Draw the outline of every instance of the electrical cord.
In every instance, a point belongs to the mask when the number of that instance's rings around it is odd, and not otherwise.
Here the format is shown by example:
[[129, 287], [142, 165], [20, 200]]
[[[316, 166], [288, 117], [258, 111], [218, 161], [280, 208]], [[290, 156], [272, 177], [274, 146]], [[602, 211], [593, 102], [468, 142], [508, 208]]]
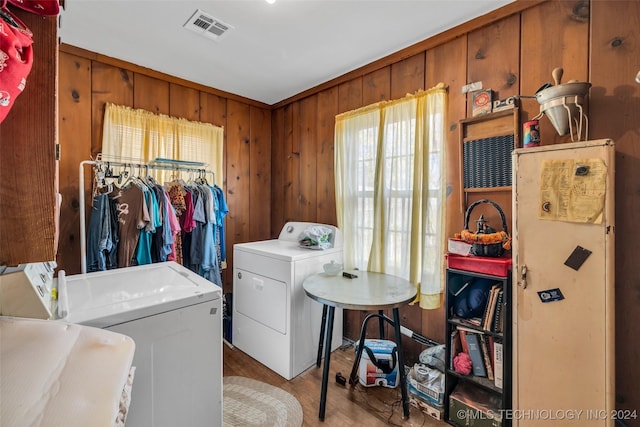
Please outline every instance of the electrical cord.
[[[391, 401], [386, 400], [372, 394], [368, 388], [363, 386], [358, 382], [354, 387], [360, 397], [360, 401], [366, 405], [370, 412], [374, 413], [380, 418], [385, 420], [387, 424], [397, 427], [402, 427], [404, 424], [397, 424], [393, 423], [392, 418], [396, 413], [396, 409], [402, 410], [402, 400], [400, 396], [400, 390], [396, 387], [395, 394], [395, 400]], [[419, 411], [422, 416], [422, 420], [420, 427], [424, 426], [426, 422], [426, 415], [423, 411]], [[380, 405], [376, 405], [369, 400], [374, 399], [387, 409], [380, 409]], [[398, 415], [402, 418], [401, 414]]]
[[[400, 388], [396, 387], [393, 401], [389, 401], [369, 392], [373, 390], [364, 386], [358, 381], [351, 388], [357, 392], [353, 395], [358, 402], [364, 404], [370, 412], [375, 414], [379, 419], [386, 420], [386, 424], [398, 427], [402, 427], [402, 424], [397, 424], [393, 423], [392, 419], [398, 409], [402, 410], [402, 402]], [[345, 338], [345, 343], [338, 348], [342, 351], [354, 351], [355, 342]], [[420, 427], [425, 426], [427, 414], [420, 410], [422, 417]], [[379, 404], [375, 404], [369, 399], [375, 399]], [[384, 407], [381, 410], [380, 406]]]
[[[398, 427], [403, 427], [402, 424], [393, 424], [392, 419], [397, 408], [402, 412], [402, 405], [401, 392], [398, 386], [395, 390], [395, 400], [391, 402], [382, 399], [369, 393], [369, 389], [357, 381], [352, 387], [357, 391], [362, 403], [366, 405], [368, 409], [382, 419], [386, 419], [386, 424]], [[413, 332], [408, 330], [411, 334], [404, 333], [407, 331], [402, 331], [403, 335], [406, 335], [420, 343], [428, 346], [439, 345], [438, 343]], [[355, 351], [355, 341], [347, 338], [343, 338], [343, 344], [338, 349], [342, 351]], [[387, 407], [387, 410], [382, 410], [369, 401], [369, 396], [372, 396], [385, 407]], [[420, 427], [424, 426], [427, 420], [427, 414], [421, 410], [417, 409], [422, 416], [422, 420]], [[404, 368], [408, 371], [408, 366]]]

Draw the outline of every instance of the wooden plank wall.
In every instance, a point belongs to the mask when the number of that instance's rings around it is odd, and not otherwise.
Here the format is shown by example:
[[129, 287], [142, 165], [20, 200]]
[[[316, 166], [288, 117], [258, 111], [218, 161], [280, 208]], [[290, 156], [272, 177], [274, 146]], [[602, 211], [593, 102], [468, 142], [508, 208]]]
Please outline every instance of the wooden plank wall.
[[[58, 164], [55, 153], [56, 147], [57, 106], [56, 101], [57, 35], [55, 18], [41, 17], [12, 6], [8, 7], [33, 33], [33, 61], [24, 90], [14, 100], [10, 111], [0, 125], [0, 265], [13, 265], [30, 262], [53, 261], [56, 255], [58, 224], [58, 189], [56, 177]], [[8, 66], [3, 57], [1, 68]]]
[[[442, 36], [431, 39], [305, 93], [276, 105], [272, 117], [272, 237], [287, 220], [316, 220], [336, 224], [334, 194], [327, 184], [334, 181], [332, 157], [324, 154], [333, 147], [327, 129], [334, 127], [334, 115], [382, 100], [402, 97], [406, 93], [432, 87], [439, 82], [449, 85], [447, 174], [449, 195], [447, 201], [448, 216], [447, 235], [462, 229], [464, 213], [460, 211], [458, 122], [470, 114], [468, 97], [461, 94], [461, 86], [469, 82], [482, 81], [485, 88], [492, 88], [500, 99], [514, 95], [533, 95], [544, 82], [552, 82], [551, 71], [561, 65], [564, 69], [564, 82], [573, 79], [592, 82], [589, 110], [590, 139], [610, 137], [617, 143], [617, 204], [616, 229], [625, 231], [616, 233], [617, 377], [617, 401], [620, 408], [640, 409], [637, 385], [640, 381], [640, 370], [634, 363], [640, 356], [638, 348], [640, 312], [640, 277], [633, 267], [640, 242], [637, 235], [636, 212], [640, 211], [640, 175], [633, 172], [639, 170], [640, 87], [633, 80], [640, 67], [640, 1], [569, 1], [553, 0], [545, 2], [529, 2], [532, 6], [509, 16], [504, 15], [478, 28], [473, 21], [460, 26], [455, 37]], [[407, 306], [400, 311], [406, 327], [440, 342], [444, 340], [444, 314], [442, 310], [429, 311]], [[541, 120], [541, 138], [544, 145], [570, 142], [570, 136], [559, 136], [544, 116]], [[348, 312], [344, 319], [346, 336], [356, 339], [364, 313]], [[536, 99], [521, 98], [521, 123], [540, 113]], [[509, 193], [496, 196], [495, 200], [503, 209], [511, 225], [511, 197]], [[421, 348], [408, 345], [408, 358], [414, 360]], [[317, 143], [316, 156], [304, 147]], [[640, 425], [637, 420], [629, 419], [627, 425]], [[296, 126], [304, 126], [302, 133]]]
[[[633, 79], [640, 70], [640, 1], [592, 1], [591, 8], [588, 76], [593, 85], [590, 94], [590, 139], [611, 137], [616, 143], [616, 246], [615, 250], [616, 300], [616, 407], [631, 410], [640, 410], [640, 370], [637, 363], [640, 358], [640, 330], [637, 326], [640, 322], [640, 275], [637, 270], [640, 241], [637, 222], [640, 205], [640, 87]], [[640, 420], [626, 417], [623, 421], [629, 426], [640, 426]]]
[[[60, 241], [57, 259], [60, 268], [71, 274], [80, 272], [79, 212], [79, 163], [93, 158], [101, 152], [104, 106], [108, 102], [195, 121], [205, 122], [224, 127], [225, 151], [223, 185], [230, 211], [226, 219], [227, 230], [228, 264], [232, 265], [232, 248], [234, 243], [265, 239], [270, 236], [271, 113], [269, 106], [209, 88], [203, 87], [139, 67], [69, 46], [62, 45], [60, 51], [59, 82], [60, 98], [59, 138], [63, 153], [60, 163], [60, 191], [63, 196], [60, 219]], [[85, 190], [87, 221], [90, 207], [91, 167], [85, 167]], [[228, 268], [223, 272], [224, 292], [232, 292], [232, 282]]]
[[[60, 165], [60, 187], [63, 194], [59, 263], [73, 273], [79, 264], [78, 235], [77, 162], [99, 151], [103, 105], [107, 101], [198, 119], [225, 127], [225, 188], [231, 211], [227, 220], [229, 255], [234, 243], [276, 237], [287, 220], [335, 223], [333, 152], [334, 115], [382, 100], [395, 98], [443, 82], [449, 86], [447, 182], [448, 236], [461, 229], [464, 215], [460, 208], [458, 123], [469, 114], [468, 97], [459, 90], [468, 82], [480, 80], [501, 98], [513, 95], [531, 96], [543, 83], [551, 81], [551, 69], [564, 66], [564, 81], [575, 79], [593, 83], [589, 101], [590, 139], [609, 138], [616, 140], [616, 307], [616, 387], [618, 408], [635, 410], [640, 407], [638, 358], [640, 279], [635, 267], [640, 241], [637, 235], [636, 213], [640, 211], [640, 88], [633, 80], [640, 67], [640, 1], [537, 0], [521, 2], [470, 22], [270, 107], [94, 55], [64, 45], [60, 55], [60, 140], [64, 152]], [[444, 342], [444, 311], [429, 311], [407, 306], [400, 311], [405, 326], [432, 339]], [[567, 143], [571, 138], [558, 136], [546, 117], [541, 120], [542, 144]], [[364, 313], [349, 312], [344, 322], [347, 337], [356, 338]], [[522, 98], [521, 103], [521, 123], [537, 115], [540, 108], [534, 99]], [[422, 347], [414, 343], [407, 343], [407, 362], [415, 361]], [[506, 210], [511, 221], [509, 195], [497, 201]], [[225, 276], [225, 291], [231, 290], [231, 277]], [[639, 420], [626, 419], [628, 426], [640, 426]]]

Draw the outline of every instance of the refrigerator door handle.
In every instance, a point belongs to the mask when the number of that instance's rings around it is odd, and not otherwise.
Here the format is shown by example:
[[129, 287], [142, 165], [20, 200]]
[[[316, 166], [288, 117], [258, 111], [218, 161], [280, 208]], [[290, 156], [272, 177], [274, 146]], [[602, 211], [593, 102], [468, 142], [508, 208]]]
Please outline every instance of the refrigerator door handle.
[[527, 266], [523, 264], [520, 269], [520, 276], [517, 282], [518, 286], [522, 286], [524, 290], [527, 286], [526, 277], [527, 279]]

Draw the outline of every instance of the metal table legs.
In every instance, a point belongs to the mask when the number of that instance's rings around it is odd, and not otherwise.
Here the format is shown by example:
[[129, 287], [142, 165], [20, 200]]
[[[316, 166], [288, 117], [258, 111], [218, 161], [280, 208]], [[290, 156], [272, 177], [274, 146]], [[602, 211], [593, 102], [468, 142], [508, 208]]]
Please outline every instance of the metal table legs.
[[385, 337], [382, 324], [386, 321], [391, 324], [394, 328], [398, 353], [399, 374], [404, 418], [409, 418], [410, 414], [409, 409], [406, 381], [406, 376], [404, 368], [404, 360], [401, 339], [400, 320], [398, 308], [393, 308], [393, 321], [384, 315], [382, 311], [376, 314], [369, 314], [363, 322], [356, 355], [349, 379], [349, 383], [353, 385], [357, 382], [358, 378], [357, 373], [364, 346], [366, 331], [366, 327], [369, 320], [376, 317], [380, 320], [380, 329], [381, 337]]
[[321, 327], [319, 341], [316, 366], [320, 367], [322, 357], [322, 353], [324, 340], [325, 329], [327, 316], [327, 311], [328, 307], [327, 305], [323, 305], [322, 319], [321, 323]]
[[[384, 315], [383, 311], [373, 314], [368, 315], [363, 322], [356, 356], [349, 379], [349, 383], [353, 386], [357, 381], [357, 372], [360, 360], [363, 350], [363, 345], [366, 333], [366, 327], [369, 320], [375, 317], [379, 319], [380, 336], [384, 339], [384, 330], [383, 325], [385, 321], [391, 324], [394, 328], [398, 353], [398, 358], [401, 393], [404, 418], [406, 419], [410, 416], [403, 354], [401, 342], [400, 317], [398, 308], [393, 308], [393, 320]], [[324, 343], [324, 360], [319, 415], [319, 419], [323, 422], [325, 417], [327, 389], [328, 381], [335, 307], [324, 305], [323, 310], [323, 319], [318, 353], [317, 366], [320, 367], [322, 349]]]
[[401, 335], [399, 311], [398, 308], [394, 308], [393, 311], [394, 320], [393, 321], [398, 350], [398, 357], [400, 381], [401, 392], [403, 409], [404, 418], [406, 419], [410, 416], [408, 399], [406, 379], [406, 375], [404, 367], [404, 363], [403, 352], [401, 342]]
[[[328, 306], [328, 314], [326, 322], [327, 322], [325, 330], [325, 356], [324, 361], [322, 382], [321, 391], [321, 396], [319, 414], [319, 420], [324, 421], [326, 405], [327, 384], [328, 382], [330, 359], [332, 342], [333, 325], [334, 321], [335, 307], [331, 306]], [[323, 318], [324, 316], [324, 309], [323, 311]]]

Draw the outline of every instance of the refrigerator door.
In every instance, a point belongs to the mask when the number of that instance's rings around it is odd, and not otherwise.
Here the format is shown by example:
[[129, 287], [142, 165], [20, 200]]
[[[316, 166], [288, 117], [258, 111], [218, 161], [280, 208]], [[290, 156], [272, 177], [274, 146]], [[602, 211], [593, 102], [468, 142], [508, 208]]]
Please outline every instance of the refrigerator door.
[[514, 228], [513, 237], [513, 283], [515, 300], [513, 310], [513, 426], [544, 426], [613, 426], [614, 392], [614, 172], [615, 149], [613, 141], [605, 139], [514, 150], [513, 157], [514, 182], [513, 193]]

